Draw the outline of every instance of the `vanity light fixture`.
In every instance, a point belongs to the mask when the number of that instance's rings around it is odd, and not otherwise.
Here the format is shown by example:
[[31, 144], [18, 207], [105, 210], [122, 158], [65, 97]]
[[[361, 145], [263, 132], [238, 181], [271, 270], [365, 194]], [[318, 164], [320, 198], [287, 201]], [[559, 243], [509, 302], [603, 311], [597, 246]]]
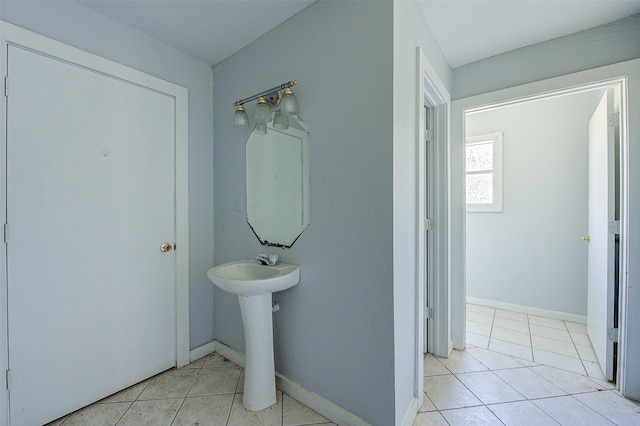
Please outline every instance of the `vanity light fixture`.
[[249, 119], [243, 104], [257, 99], [255, 113], [256, 129], [258, 134], [266, 134], [266, 123], [271, 122], [272, 118], [270, 109], [280, 106], [274, 115], [274, 120], [273, 127], [277, 129], [286, 130], [289, 126], [289, 116], [298, 114], [299, 110], [297, 100], [291, 87], [298, 84], [298, 80], [293, 80], [247, 98], [239, 100], [233, 103], [235, 110], [233, 118], [233, 123], [234, 127], [249, 127]]

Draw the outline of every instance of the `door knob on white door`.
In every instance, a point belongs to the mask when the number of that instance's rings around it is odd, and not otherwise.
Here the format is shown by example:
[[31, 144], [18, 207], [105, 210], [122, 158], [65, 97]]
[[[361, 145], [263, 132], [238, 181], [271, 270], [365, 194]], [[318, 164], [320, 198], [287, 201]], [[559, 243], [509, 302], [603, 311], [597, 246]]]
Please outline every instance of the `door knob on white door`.
[[590, 242], [590, 237], [588, 236], [583, 236], [580, 238], [582, 242]]
[[168, 252], [172, 251], [173, 247], [171, 244], [164, 242], [160, 247], [161, 252]]

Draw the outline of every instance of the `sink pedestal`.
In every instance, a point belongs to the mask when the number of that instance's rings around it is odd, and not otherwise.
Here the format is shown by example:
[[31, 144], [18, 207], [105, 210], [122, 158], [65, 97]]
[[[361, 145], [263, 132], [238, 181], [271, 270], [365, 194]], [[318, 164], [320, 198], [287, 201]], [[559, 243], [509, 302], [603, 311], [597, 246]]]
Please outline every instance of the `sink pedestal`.
[[267, 408], [276, 403], [275, 370], [274, 365], [272, 303], [272, 293], [252, 296], [238, 296], [243, 322], [245, 341], [245, 370], [243, 405], [247, 410], [258, 411]]

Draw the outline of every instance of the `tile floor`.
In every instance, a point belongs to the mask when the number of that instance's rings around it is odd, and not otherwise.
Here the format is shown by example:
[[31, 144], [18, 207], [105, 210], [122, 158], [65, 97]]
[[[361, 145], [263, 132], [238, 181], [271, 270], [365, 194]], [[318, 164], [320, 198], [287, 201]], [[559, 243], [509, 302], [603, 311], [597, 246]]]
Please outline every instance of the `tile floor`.
[[236, 426], [269, 426], [336, 425], [278, 390], [277, 403], [268, 409], [258, 412], [247, 411], [242, 405], [243, 387], [243, 369], [217, 354], [212, 354], [179, 369], [172, 369], [131, 387], [51, 423], [47, 426], [105, 425], [132, 426], [159, 426], [164, 425], [183, 426], [187, 425]]
[[[605, 381], [595, 359], [584, 325], [519, 314], [475, 305], [467, 305], [467, 350], [453, 352], [450, 358], [441, 358], [428, 354], [424, 360], [425, 401], [416, 418], [413, 426], [438, 425], [510, 425], [521, 426], [568, 425], [640, 425], [640, 405], [621, 397], [613, 385]], [[272, 425], [276, 426], [335, 425], [322, 416], [279, 391], [277, 404], [260, 412], [249, 412], [242, 407], [243, 370], [217, 354], [213, 354], [182, 368], [170, 370], [51, 423], [50, 426], [95, 425], [194, 425], [233, 426]]]
[[474, 305], [467, 305], [467, 350], [453, 352], [449, 358], [441, 358], [428, 354], [424, 361], [425, 401], [416, 418], [413, 426], [434, 425], [505, 425], [524, 426], [565, 425], [569, 426], [598, 425], [640, 425], [640, 405], [621, 397], [614, 385], [603, 380], [602, 372], [597, 364], [584, 325], [515, 313]]

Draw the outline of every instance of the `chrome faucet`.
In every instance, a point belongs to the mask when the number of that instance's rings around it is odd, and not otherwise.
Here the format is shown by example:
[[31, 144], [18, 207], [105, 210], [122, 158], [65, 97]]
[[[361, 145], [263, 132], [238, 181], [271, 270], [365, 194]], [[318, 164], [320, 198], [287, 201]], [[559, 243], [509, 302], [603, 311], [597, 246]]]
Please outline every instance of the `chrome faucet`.
[[279, 264], [278, 257], [278, 255], [258, 255], [254, 258], [262, 265], [271, 266], [275, 266]]

